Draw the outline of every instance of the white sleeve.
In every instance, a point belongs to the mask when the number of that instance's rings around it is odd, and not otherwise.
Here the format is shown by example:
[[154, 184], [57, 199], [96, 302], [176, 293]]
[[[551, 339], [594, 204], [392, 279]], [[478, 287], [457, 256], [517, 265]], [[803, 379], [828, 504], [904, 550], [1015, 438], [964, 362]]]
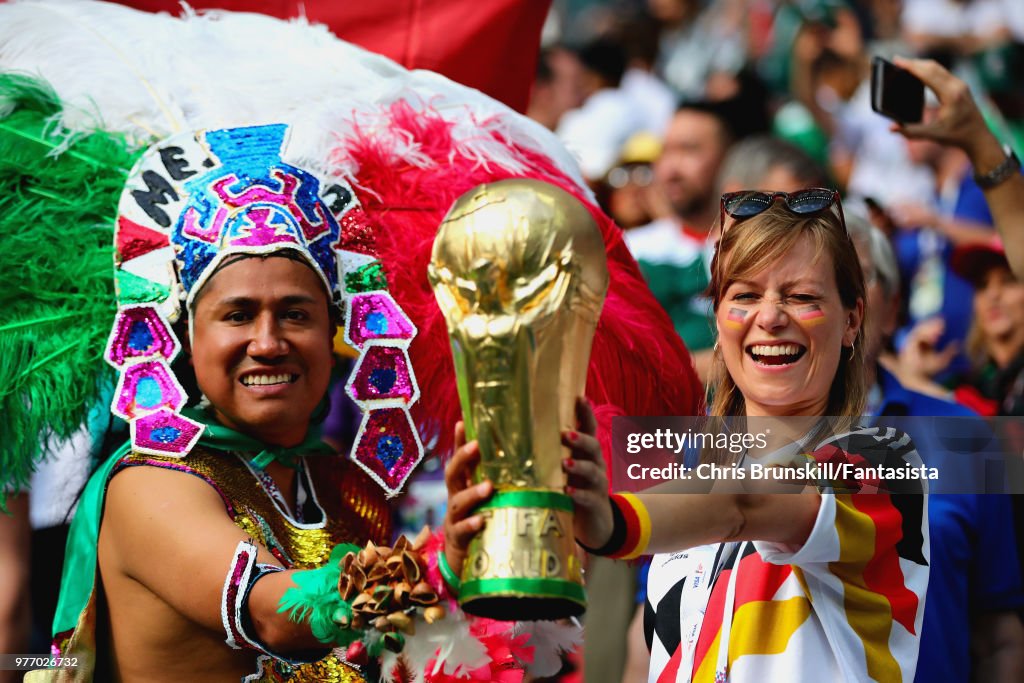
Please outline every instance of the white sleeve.
[[835, 532], [836, 502], [834, 493], [820, 494], [821, 500], [813, 528], [806, 541], [801, 546], [764, 541], [753, 541], [755, 548], [764, 560], [772, 564], [804, 566], [815, 564], [823, 564], [838, 561], [840, 556], [839, 539]]

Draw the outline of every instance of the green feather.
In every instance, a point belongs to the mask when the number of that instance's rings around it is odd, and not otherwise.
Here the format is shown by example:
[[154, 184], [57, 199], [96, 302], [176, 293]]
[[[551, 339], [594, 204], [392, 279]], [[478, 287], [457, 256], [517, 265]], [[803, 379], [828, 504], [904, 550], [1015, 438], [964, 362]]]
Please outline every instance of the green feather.
[[292, 576], [293, 586], [287, 589], [280, 600], [277, 611], [281, 613], [288, 612], [290, 621], [308, 623], [312, 633], [320, 642], [344, 647], [362, 636], [362, 632], [349, 628], [341, 628], [334, 620], [336, 616], [352, 614], [351, 605], [342, 599], [337, 589], [341, 572], [340, 562], [349, 552], [358, 553], [361, 548], [352, 544], [338, 544], [333, 550], [326, 564], [319, 568], [294, 572]]
[[101, 360], [115, 311], [113, 232], [121, 190], [128, 172], [143, 150], [130, 150], [123, 137], [101, 131], [73, 136], [56, 126], [62, 106], [48, 85], [24, 76], [0, 74], [0, 101], [6, 114], [0, 117], [0, 359], [0, 489], [25, 486], [35, 464], [43, 455], [47, 438], [65, 439], [78, 429], [101, 394], [102, 387], [113, 383], [114, 371]]

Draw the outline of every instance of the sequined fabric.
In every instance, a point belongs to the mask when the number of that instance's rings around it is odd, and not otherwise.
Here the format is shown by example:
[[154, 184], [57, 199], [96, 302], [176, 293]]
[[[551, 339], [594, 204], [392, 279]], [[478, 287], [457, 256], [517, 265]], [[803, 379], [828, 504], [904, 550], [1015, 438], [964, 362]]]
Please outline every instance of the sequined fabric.
[[[300, 524], [286, 516], [275, 503], [265, 486], [241, 458], [233, 454], [196, 447], [185, 460], [136, 454], [131, 454], [122, 459], [117, 467], [152, 466], [183, 471], [201, 478], [217, 491], [225, 506], [226, 514], [256, 542], [263, 545], [288, 568], [306, 569], [320, 566], [327, 560], [334, 545], [345, 542], [363, 545], [369, 540], [385, 545], [390, 539], [391, 513], [381, 489], [361, 470], [346, 459], [327, 457], [309, 458], [307, 462], [316, 500], [325, 514], [325, 520]], [[260, 656], [258, 671], [245, 679], [246, 683], [286, 682], [364, 683], [359, 673], [332, 654], [317, 662], [293, 667], [279, 660]]]
[[350, 667], [333, 655], [316, 662], [298, 667], [292, 667], [280, 661], [262, 655], [259, 660], [259, 670], [251, 676], [245, 678], [243, 683], [318, 683], [322, 682], [339, 683], [365, 683], [365, 679], [354, 669]]

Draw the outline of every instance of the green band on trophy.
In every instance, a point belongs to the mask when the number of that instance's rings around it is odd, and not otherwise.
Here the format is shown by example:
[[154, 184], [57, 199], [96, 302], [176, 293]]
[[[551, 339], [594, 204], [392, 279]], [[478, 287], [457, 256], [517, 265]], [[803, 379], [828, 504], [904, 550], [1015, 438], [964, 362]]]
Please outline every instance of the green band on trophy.
[[545, 598], [567, 599], [584, 605], [586, 598], [584, 588], [578, 584], [557, 579], [514, 578], [471, 580], [463, 584], [459, 599], [465, 602], [481, 595], [508, 594], [517, 594], [530, 597]]
[[573, 505], [572, 500], [568, 495], [548, 490], [514, 490], [495, 493], [489, 500], [480, 506], [477, 510], [501, 508], [547, 508], [573, 512]]

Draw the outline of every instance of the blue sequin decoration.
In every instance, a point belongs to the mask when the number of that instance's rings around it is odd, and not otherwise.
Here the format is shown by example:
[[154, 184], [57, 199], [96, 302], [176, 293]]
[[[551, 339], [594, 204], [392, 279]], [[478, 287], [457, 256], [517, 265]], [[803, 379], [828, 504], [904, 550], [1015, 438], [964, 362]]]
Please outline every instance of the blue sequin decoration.
[[[193, 238], [185, 233], [185, 218], [191, 208], [199, 225], [206, 227], [223, 204], [213, 188], [215, 183], [230, 175], [236, 176], [238, 181], [226, 189], [234, 194], [260, 187], [277, 192], [281, 182], [274, 177], [274, 171], [284, 172], [299, 181], [294, 198], [296, 205], [307, 220], [326, 220], [329, 230], [309, 243], [298, 224], [289, 224], [287, 232], [294, 240], [282, 243], [282, 247], [307, 251], [328, 283], [332, 292], [337, 288], [336, 253], [332, 245], [338, 243], [340, 228], [334, 216], [319, 197], [319, 180], [310, 173], [285, 163], [279, 158], [289, 127], [282, 124], [270, 125], [205, 132], [205, 141], [220, 165], [187, 181], [184, 186], [189, 199], [179, 214], [172, 231], [171, 242], [176, 248], [181, 280], [186, 291], [190, 292], [228, 238], [239, 236], [239, 230], [250, 225], [246, 217], [253, 204], [248, 204], [222, 227], [215, 243]], [[265, 245], [243, 246], [242, 251], [259, 252]]]
[[369, 380], [372, 385], [379, 393], [384, 394], [388, 393], [394, 385], [397, 377], [396, 371], [392, 368], [379, 368], [372, 370]]
[[367, 315], [365, 323], [367, 330], [372, 333], [381, 335], [388, 333], [388, 318], [382, 313], [378, 312], [374, 312]]
[[154, 339], [151, 331], [149, 327], [144, 321], [137, 320], [132, 323], [128, 336], [128, 346], [134, 351], [142, 352], [151, 348], [154, 343]]
[[404, 451], [404, 447], [400, 438], [390, 435], [379, 437], [376, 447], [376, 456], [384, 465], [387, 469], [391, 469], [402, 455]]
[[166, 444], [171, 443], [180, 437], [181, 433], [180, 429], [170, 426], [165, 426], [153, 430], [150, 435], [150, 440], [160, 443]]
[[147, 376], [140, 379], [136, 385], [135, 400], [136, 404], [143, 408], [152, 408], [161, 404], [163, 400], [163, 393], [159, 383], [152, 377]]

